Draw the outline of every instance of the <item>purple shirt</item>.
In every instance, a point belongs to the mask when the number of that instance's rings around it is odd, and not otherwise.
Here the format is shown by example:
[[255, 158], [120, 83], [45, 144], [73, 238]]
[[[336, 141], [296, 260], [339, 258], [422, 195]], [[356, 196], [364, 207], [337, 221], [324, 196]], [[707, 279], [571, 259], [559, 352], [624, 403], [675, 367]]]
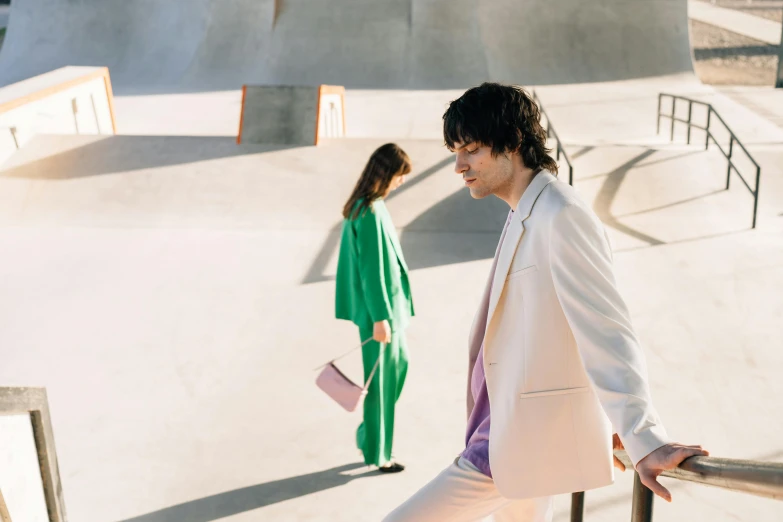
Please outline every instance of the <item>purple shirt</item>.
[[[470, 462], [483, 474], [491, 478], [492, 477], [489, 458], [490, 408], [483, 361], [484, 346], [483, 341], [477, 359], [472, 370], [471, 379], [471, 393], [475, 403], [468, 420], [466, 438], [466, 447], [461, 456]], [[507, 219], [500, 241], [501, 248], [505, 238], [506, 230], [513, 214], [511, 210]], [[490, 276], [490, 284], [494, 277], [494, 272], [497, 261], [496, 257]], [[496, 256], [500, 251], [499, 247]]]
[[475, 404], [468, 421], [466, 439], [466, 449], [462, 452], [462, 457], [469, 461], [483, 474], [492, 478], [489, 459], [490, 406], [486, 384], [483, 362], [483, 342], [472, 372], [471, 383], [471, 393]]

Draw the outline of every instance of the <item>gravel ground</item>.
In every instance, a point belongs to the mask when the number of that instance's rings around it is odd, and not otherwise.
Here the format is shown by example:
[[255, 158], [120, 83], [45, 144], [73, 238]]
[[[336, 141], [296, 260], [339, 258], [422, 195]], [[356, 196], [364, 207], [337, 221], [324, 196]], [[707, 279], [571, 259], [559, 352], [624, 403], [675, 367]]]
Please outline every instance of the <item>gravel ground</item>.
[[706, 24], [690, 20], [691, 42], [694, 52], [696, 73], [703, 83], [723, 85], [757, 85], [770, 86], [774, 85], [777, 68], [779, 46], [771, 45]]
[[698, 0], [706, 3], [710, 3], [717, 6], [732, 9], [764, 18], [780, 22], [783, 21], [783, 1], [779, 0], [717, 0], [713, 1], [709, 0]]

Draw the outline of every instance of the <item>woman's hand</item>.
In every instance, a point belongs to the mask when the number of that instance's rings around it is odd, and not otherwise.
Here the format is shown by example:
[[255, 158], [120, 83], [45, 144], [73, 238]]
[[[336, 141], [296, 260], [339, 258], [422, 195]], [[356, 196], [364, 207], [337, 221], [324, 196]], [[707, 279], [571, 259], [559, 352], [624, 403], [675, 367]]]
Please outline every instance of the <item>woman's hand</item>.
[[391, 342], [391, 332], [390, 325], [387, 319], [379, 322], [374, 323], [373, 334], [373, 339], [378, 342], [387, 344]]

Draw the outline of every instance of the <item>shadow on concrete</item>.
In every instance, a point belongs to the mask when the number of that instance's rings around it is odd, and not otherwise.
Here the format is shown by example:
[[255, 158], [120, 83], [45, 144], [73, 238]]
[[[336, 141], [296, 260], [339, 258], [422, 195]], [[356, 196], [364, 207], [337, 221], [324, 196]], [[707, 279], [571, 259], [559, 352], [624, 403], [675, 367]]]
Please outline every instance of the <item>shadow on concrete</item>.
[[699, 200], [706, 197], [724, 192], [724, 189], [719, 189], [692, 197], [672, 202], [668, 204], [633, 212], [615, 215], [615, 218], [621, 218], [639, 215], [664, 209], [680, 205]]
[[577, 159], [585, 155], [590, 152], [596, 148], [595, 146], [583, 146], [579, 150], [575, 152], [570, 155], [570, 158], [572, 161]]
[[626, 234], [641, 240], [651, 245], [660, 245], [665, 243], [663, 241], [636, 230], [618, 221], [617, 217], [611, 213], [611, 205], [617, 195], [618, 191], [629, 171], [645, 159], [655, 153], [655, 150], [650, 149], [643, 152], [608, 174], [605, 181], [596, 197], [593, 208], [596, 213], [599, 217], [606, 225]]
[[[0, 176], [18, 178], [48, 180], [63, 180], [185, 164], [294, 148], [286, 145], [237, 145], [234, 138], [226, 137], [180, 137], [158, 136], [107, 136], [77, 147], [17, 166], [0, 170]], [[37, 140], [51, 138], [43, 136], [32, 140], [26, 147], [33, 148]]]
[[698, 61], [716, 58], [723, 58], [743, 56], [745, 57], [756, 56], [777, 56], [779, 47], [774, 45], [756, 45], [754, 46], [739, 46], [723, 48], [694, 48], [694, 59]]
[[[617, 252], [625, 252], [662, 245], [685, 243], [739, 233], [749, 229], [745, 228], [737, 230], [729, 230], [713, 234], [703, 235], [671, 241], [664, 241], [620, 222], [620, 219], [686, 204], [724, 192], [724, 189], [709, 191], [698, 195], [659, 206], [619, 215], [611, 214], [611, 206], [626, 176], [632, 169], [651, 165], [657, 162], [644, 162], [644, 160], [655, 153], [656, 149], [647, 149], [611, 172], [577, 180], [582, 181], [589, 179], [602, 177], [606, 178], [593, 203], [593, 209], [604, 224], [621, 232], [644, 242], [648, 245], [617, 250]], [[674, 159], [692, 154], [687, 153], [670, 159]]]
[[[334, 276], [324, 274], [324, 272], [333, 252], [339, 247], [342, 230], [342, 220], [331, 228], [318, 254], [313, 261], [307, 273], [301, 283], [303, 285], [333, 280]], [[455, 161], [455, 155], [450, 155], [421, 172], [410, 177], [408, 181], [401, 187], [389, 195], [387, 200], [391, 200], [398, 197]], [[410, 254], [403, 244], [406, 259], [411, 269], [417, 268], [411, 263], [409, 258]]]
[[355, 463], [313, 473], [288, 478], [226, 492], [187, 502], [121, 521], [122, 522], [209, 522], [336, 487], [342, 486], [356, 479], [381, 474], [376, 470], [369, 470], [365, 473], [351, 474], [346, 473], [365, 467], [363, 463]]
[[462, 189], [435, 204], [409, 224], [402, 232], [400, 240], [405, 253], [406, 261], [411, 269], [419, 269], [491, 258], [494, 256], [495, 250], [509, 210], [508, 206], [498, 198], [490, 197], [480, 200], [474, 200], [467, 190]]
[[450, 155], [410, 179], [398, 189], [387, 196], [387, 200], [392, 200], [409, 191], [414, 187], [431, 176], [435, 174], [450, 164], [455, 162], [456, 156], [452, 154]]

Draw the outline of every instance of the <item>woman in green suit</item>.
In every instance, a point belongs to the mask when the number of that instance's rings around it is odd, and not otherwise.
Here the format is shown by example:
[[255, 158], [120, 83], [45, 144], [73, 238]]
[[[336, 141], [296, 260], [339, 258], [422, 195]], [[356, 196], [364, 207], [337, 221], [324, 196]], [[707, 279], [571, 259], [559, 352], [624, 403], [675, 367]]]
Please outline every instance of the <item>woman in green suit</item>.
[[369, 377], [380, 355], [378, 369], [370, 384], [364, 403], [364, 419], [357, 432], [357, 444], [367, 464], [378, 466], [381, 472], [400, 472], [405, 467], [392, 460], [392, 449], [395, 413], [395, 404], [401, 393], [407, 372], [408, 356], [404, 333], [414, 312], [408, 276], [408, 270], [392, 219], [383, 200], [404, 182], [411, 169], [411, 163], [406, 153], [399, 146], [390, 143], [380, 147], [372, 154], [343, 210], [344, 219], [336, 281], [336, 318], [353, 321], [358, 326], [362, 341], [372, 338], [363, 348], [363, 360], [365, 379]]

